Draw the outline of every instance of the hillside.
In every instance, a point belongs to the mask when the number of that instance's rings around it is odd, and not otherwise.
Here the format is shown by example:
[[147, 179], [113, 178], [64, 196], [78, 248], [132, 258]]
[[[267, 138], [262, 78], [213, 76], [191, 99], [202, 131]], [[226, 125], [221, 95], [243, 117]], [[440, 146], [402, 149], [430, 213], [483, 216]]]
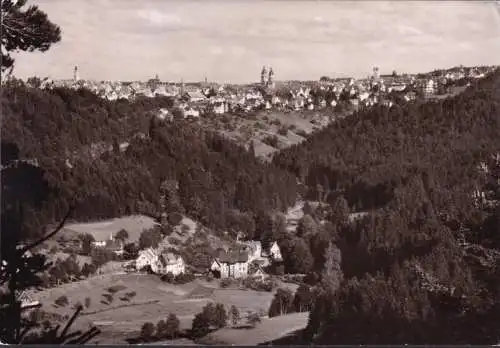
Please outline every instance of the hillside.
[[[324, 291], [318, 291], [305, 338], [305, 343], [330, 344], [377, 344], [498, 343], [498, 336], [500, 283], [498, 282], [500, 241], [498, 226], [499, 217], [500, 131], [500, 70], [476, 82], [461, 94], [450, 99], [424, 103], [419, 102], [388, 108], [378, 106], [337, 122], [311, 136], [306, 142], [282, 151], [274, 159], [274, 163], [296, 174], [309, 188], [308, 197], [332, 203], [325, 214], [330, 222], [329, 235], [303, 233], [301, 238], [313, 248], [318, 239], [334, 240], [343, 258], [331, 256], [324, 272]], [[348, 214], [358, 217], [348, 223]], [[334, 267], [340, 263], [342, 274]]]
[[[77, 204], [71, 218], [77, 221], [92, 221], [134, 214], [142, 214], [157, 218], [163, 213], [182, 212], [208, 227], [220, 230], [245, 230], [249, 236], [258, 236], [260, 232], [255, 232], [253, 220], [256, 215], [272, 211], [283, 211], [296, 201], [296, 180], [294, 176], [273, 165], [261, 163], [252, 152], [226, 139], [187, 122], [169, 124], [159, 121], [149, 112], [157, 106], [167, 106], [172, 102], [167, 98], [159, 98], [146, 101], [140, 99], [134, 102], [122, 101], [112, 102], [100, 99], [88, 91], [59, 88], [52, 90], [34, 89], [15, 81], [3, 86], [2, 106], [3, 114], [2, 141], [2, 164], [12, 166], [6, 172], [12, 180], [3, 183], [5, 187], [26, 187], [29, 180], [48, 181], [48, 186], [42, 195], [51, 197], [48, 202], [24, 211], [24, 221], [31, 224], [31, 234], [41, 225], [61, 219], [70, 205]], [[14, 166], [17, 159], [32, 162]], [[16, 181], [22, 171], [25, 177], [22, 183]], [[117, 145], [124, 142], [130, 144], [124, 149]]]

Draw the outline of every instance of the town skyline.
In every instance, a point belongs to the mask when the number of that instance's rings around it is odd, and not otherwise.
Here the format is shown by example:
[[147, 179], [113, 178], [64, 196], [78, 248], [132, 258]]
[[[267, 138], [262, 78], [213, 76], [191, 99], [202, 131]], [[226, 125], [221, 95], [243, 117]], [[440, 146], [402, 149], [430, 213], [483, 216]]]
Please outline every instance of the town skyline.
[[416, 73], [453, 66], [496, 65], [500, 56], [500, 20], [496, 2], [410, 2], [364, 1], [320, 2], [265, 1], [230, 3], [226, 1], [201, 2], [189, 1], [140, 2], [122, 1], [119, 8], [115, 0], [99, 1], [99, 7], [93, 2], [76, 0], [70, 5], [59, 0], [42, 0], [37, 3], [61, 26], [63, 40], [46, 53], [34, 53], [30, 55], [16, 55], [15, 75], [22, 78], [35, 76], [57, 79], [72, 78], [73, 66], [78, 66], [80, 78], [92, 80], [146, 80], [157, 75], [164, 81], [210, 81], [224, 83], [244, 83], [259, 82], [261, 66], [273, 66], [276, 80], [313, 80], [322, 76], [363, 78], [370, 74], [374, 65], [380, 67], [381, 73], [399, 72]]

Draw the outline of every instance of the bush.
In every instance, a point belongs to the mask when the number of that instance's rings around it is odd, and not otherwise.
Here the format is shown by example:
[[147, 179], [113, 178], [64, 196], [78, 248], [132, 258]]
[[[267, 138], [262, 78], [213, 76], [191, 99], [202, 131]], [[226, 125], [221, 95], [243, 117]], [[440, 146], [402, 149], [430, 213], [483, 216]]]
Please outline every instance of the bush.
[[182, 214], [175, 212], [174, 213], [168, 214], [168, 218], [167, 219], [169, 223], [173, 226], [178, 226], [181, 222], [183, 218]]
[[107, 291], [112, 294], [116, 293], [122, 290], [125, 290], [126, 288], [126, 286], [122, 285], [115, 285], [108, 288], [107, 287]]
[[278, 139], [276, 135], [271, 135], [262, 139], [262, 142], [272, 147], [277, 148], [278, 148]]
[[281, 126], [278, 130], [278, 134], [283, 136], [287, 136], [288, 132], [288, 128], [285, 124], [284, 126]]
[[154, 324], [150, 322], [145, 322], [141, 328], [140, 337], [143, 341], [147, 342], [152, 340], [153, 337], [155, 332], [155, 328]]
[[184, 284], [192, 282], [195, 278], [194, 274], [190, 273], [182, 273], [175, 277], [174, 282], [177, 284]]
[[233, 281], [229, 278], [225, 278], [220, 281], [220, 285], [222, 288], [226, 288], [233, 284]]
[[69, 301], [67, 297], [68, 296], [62, 295], [53, 302], [58, 306], [63, 307], [64, 307], [68, 305], [69, 303]]
[[168, 283], [173, 283], [175, 278], [175, 277], [172, 272], [168, 272], [160, 277], [161, 280]]

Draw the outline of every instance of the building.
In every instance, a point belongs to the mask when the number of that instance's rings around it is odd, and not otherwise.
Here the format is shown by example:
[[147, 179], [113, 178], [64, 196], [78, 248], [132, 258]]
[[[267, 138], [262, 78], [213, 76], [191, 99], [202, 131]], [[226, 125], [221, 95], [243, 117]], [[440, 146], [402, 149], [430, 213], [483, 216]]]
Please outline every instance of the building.
[[118, 255], [122, 255], [124, 252], [124, 246], [123, 241], [115, 239], [113, 236], [113, 233], [111, 233], [109, 239], [103, 240], [96, 240], [92, 242], [92, 246], [96, 248], [104, 248]]
[[153, 272], [160, 274], [164, 274], [171, 273], [175, 276], [180, 274], [185, 273], [185, 263], [183, 259], [180, 255], [176, 255], [170, 252], [171, 253], [161, 254], [158, 259], [158, 263], [156, 267], [152, 268]]
[[274, 260], [279, 261], [283, 261], [282, 256], [280, 248], [276, 241], [271, 244], [271, 246], [269, 249], [269, 256]]
[[78, 68], [76, 65], [74, 68], [73, 74], [73, 78], [74, 82], [75, 82], [79, 81]]
[[236, 249], [238, 250], [222, 251], [220, 252], [218, 257], [215, 258], [211, 266], [210, 270], [215, 273], [216, 277], [225, 278], [246, 278], [248, 275], [249, 266], [249, 262], [248, 253], [240, 249]]
[[154, 267], [152, 266], [157, 264], [159, 260], [159, 256], [157, 252], [152, 248], [148, 248], [140, 251], [138, 256], [135, 262], [136, 269], [141, 271], [144, 267], [149, 266], [152, 268]]
[[149, 248], [140, 252], [138, 257], [135, 262], [136, 270], [142, 270], [145, 266], [150, 266], [152, 272], [159, 274], [164, 274], [171, 273], [175, 276], [185, 272], [185, 263], [182, 257], [174, 254], [170, 252], [163, 253], [157, 249]]
[[434, 94], [435, 92], [436, 87], [436, 83], [431, 79], [430, 79], [426, 81], [425, 82], [423, 85], [423, 90], [424, 94]]

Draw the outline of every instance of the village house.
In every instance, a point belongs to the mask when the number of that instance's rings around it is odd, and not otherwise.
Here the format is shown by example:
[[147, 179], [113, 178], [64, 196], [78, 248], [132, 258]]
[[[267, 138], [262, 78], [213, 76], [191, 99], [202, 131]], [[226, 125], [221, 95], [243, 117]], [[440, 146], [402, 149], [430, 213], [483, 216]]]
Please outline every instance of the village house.
[[170, 252], [164, 253], [157, 249], [149, 248], [140, 252], [138, 257], [135, 262], [136, 270], [142, 270], [145, 266], [150, 266], [152, 272], [158, 274], [164, 274], [171, 273], [175, 276], [185, 272], [185, 263], [182, 257], [174, 254]]
[[247, 277], [249, 268], [248, 253], [242, 250], [238, 249], [237, 250], [223, 251], [220, 252], [218, 257], [215, 258], [211, 266], [210, 270], [214, 273], [217, 278], [235, 278], [235, 279]]
[[117, 255], [122, 255], [124, 252], [124, 245], [122, 241], [118, 240], [113, 237], [113, 233], [111, 233], [108, 239], [98, 240], [96, 240], [92, 242], [92, 246], [96, 248], [103, 248], [116, 254]]

